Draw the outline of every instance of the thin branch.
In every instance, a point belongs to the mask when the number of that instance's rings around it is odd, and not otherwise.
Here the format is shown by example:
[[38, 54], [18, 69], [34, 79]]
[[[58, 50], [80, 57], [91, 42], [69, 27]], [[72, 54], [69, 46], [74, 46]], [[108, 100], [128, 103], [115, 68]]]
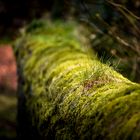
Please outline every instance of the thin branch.
[[120, 4], [115, 3], [109, 0], [106, 0], [107, 2], [114, 6], [122, 9], [129, 13], [131, 16], [138, 20], [140, 20], [140, 17], [136, 15], [132, 12], [129, 10], [124, 6]]
[[118, 9], [126, 18], [130, 23], [131, 25], [132, 23], [132, 25], [137, 32], [138, 33], [140, 34], [140, 31], [136, 24], [134, 23], [136, 20], [140, 21], [140, 17], [137, 16], [129, 10], [124, 6], [120, 4], [117, 4], [109, 0], [106, 0], [108, 3], [118, 8]]

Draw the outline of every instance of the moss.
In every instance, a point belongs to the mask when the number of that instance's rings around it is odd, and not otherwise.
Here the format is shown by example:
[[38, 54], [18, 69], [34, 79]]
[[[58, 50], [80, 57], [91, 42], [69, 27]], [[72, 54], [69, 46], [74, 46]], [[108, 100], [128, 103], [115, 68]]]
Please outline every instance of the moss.
[[23, 95], [26, 100], [25, 112], [28, 112], [29, 116], [29, 124], [32, 129], [26, 130], [26, 120], [24, 126], [24, 131], [27, 131], [32, 134], [34, 127], [40, 138], [45, 139], [112, 139], [139, 139], [140, 137], [138, 131], [140, 130], [139, 123], [139, 113], [140, 105], [139, 101], [140, 95], [140, 85], [132, 82], [125, 78], [110, 67], [102, 63], [97, 59], [95, 54], [91, 55], [90, 50], [88, 50], [83, 45], [82, 35], [76, 23], [70, 22], [63, 23], [59, 21], [60, 22], [38, 24], [40, 26], [35, 26], [32, 30], [28, 30], [23, 37], [18, 40], [15, 50], [16, 53], [20, 80], [20, 87], [19, 91], [23, 90]]

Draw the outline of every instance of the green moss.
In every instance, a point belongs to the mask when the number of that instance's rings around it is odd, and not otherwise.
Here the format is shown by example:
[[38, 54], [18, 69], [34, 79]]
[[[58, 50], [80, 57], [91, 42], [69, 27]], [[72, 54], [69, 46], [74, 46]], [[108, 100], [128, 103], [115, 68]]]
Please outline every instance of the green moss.
[[[97, 59], [95, 54], [91, 55], [83, 44], [82, 36], [76, 23], [71, 22], [61, 23], [63, 22], [49, 23], [44, 23], [27, 30], [27, 33], [17, 41], [16, 53], [18, 66], [20, 72], [20, 76], [24, 83], [20, 83], [21, 86], [26, 100], [25, 107], [30, 117], [29, 119], [31, 124], [41, 138], [46, 139], [112, 139], [140, 139], [140, 134], [137, 132], [140, 130], [139, 123], [139, 115], [140, 105], [139, 101], [140, 97], [140, 85], [132, 82], [125, 78], [110, 67], [102, 63]], [[32, 133], [30, 128], [30, 133]]]

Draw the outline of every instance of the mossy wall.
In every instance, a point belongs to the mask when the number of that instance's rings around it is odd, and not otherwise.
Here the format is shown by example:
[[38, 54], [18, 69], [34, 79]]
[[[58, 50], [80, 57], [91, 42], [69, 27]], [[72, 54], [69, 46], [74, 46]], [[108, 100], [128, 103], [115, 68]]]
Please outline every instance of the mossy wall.
[[83, 34], [79, 30], [79, 26], [75, 22], [61, 22], [49, 23], [39, 22], [34, 24], [27, 28], [27, 32], [17, 41], [15, 49], [17, 60], [19, 79], [19, 98], [18, 121], [19, 125], [18, 132], [20, 138], [56, 139], [61, 140], [88, 139], [99, 140], [103, 139], [108, 140], [119, 139], [132, 139], [136, 140], [140, 139], [140, 85], [132, 82], [125, 78], [110, 67], [102, 63], [97, 59], [95, 54], [91, 55], [90, 51], [83, 42]]

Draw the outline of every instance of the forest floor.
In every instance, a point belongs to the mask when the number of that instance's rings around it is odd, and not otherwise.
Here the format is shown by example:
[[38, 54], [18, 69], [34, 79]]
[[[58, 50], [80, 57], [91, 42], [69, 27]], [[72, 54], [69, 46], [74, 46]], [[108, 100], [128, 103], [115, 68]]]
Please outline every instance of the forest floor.
[[16, 64], [12, 48], [10, 45], [0, 45], [0, 140], [15, 140], [16, 138], [16, 125], [17, 101], [16, 95], [17, 85], [17, 79], [16, 68]]

